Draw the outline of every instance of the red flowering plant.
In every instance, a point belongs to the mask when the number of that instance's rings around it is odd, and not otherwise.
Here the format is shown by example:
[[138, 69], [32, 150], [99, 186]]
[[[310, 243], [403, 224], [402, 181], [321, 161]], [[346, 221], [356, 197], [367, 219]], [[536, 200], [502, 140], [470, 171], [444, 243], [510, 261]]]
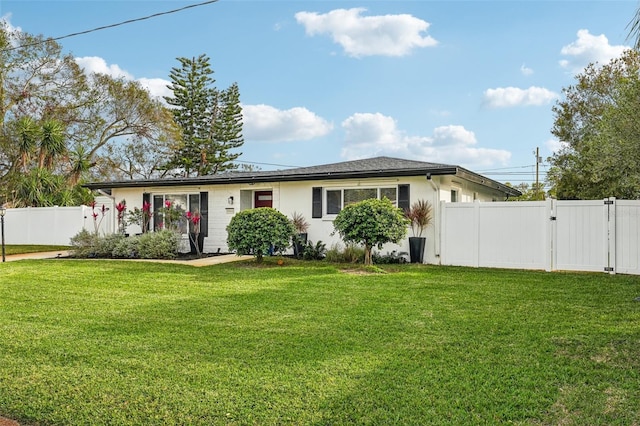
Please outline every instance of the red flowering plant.
[[104, 219], [105, 216], [110, 209], [104, 205], [96, 211], [97, 202], [93, 199], [89, 205], [92, 209], [92, 215], [94, 226], [95, 235], [98, 235], [101, 223]]
[[126, 207], [126, 200], [122, 199], [116, 206], [117, 214], [118, 228], [118, 232], [122, 234], [124, 234], [126, 225], [125, 219]]
[[185, 215], [186, 218], [189, 223], [190, 230], [189, 235], [192, 245], [195, 249], [198, 256], [202, 255], [201, 254], [201, 249], [198, 240], [199, 240], [200, 228], [201, 216], [198, 211], [192, 213], [191, 211], [187, 211]]
[[135, 224], [141, 227], [142, 233], [146, 233], [149, 229], [150, 221], [152, 217], [151, 203], [144, 201], [141, 209], [136, 207], [128, 213], [128, 224]]
[[164, 206], [160, 210], [160, 212], [164, 218], [164, 229], [171, 230], [177, 232], [179, 232], [184, 219], [182, 212], [185, 211], [180, 207], [175, 205], [175, 203], [170, 200], [166, 200]]

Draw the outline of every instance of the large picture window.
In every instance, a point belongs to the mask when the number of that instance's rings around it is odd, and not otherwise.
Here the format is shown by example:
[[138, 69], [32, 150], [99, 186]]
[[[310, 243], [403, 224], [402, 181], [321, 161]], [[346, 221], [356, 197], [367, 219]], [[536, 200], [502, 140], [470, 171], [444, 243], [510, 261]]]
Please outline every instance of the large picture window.
[[186, 219], [186, 212], [189, 211], [193, 213], [200, 213], [200, 194], [155, 194], [153, 197], [153, 227], [154, 231], [163, 229], [165, 225], [165, 218], [162, 210], [166, 205], [166, 203], [171, 202], [172, 208], [180, 212], [180, 216], [181, 220], [177, 223], [179, 233], [187, 234], [188, 221]]
[[385, 197], [389, 199], [394, 205], [397, 205], [397, 187], [385, 187], [381, 188], [363, 188], [327, 189], [326, 192], [326, 215], [334, 215], [339, 213], [344, 207], [367, 199], [376, 198], [381, 199]]

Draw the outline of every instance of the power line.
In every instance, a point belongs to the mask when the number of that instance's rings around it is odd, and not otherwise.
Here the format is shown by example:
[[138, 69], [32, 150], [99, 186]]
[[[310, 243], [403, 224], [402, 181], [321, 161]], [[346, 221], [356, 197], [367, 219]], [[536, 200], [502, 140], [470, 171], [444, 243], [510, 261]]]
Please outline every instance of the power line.
[[150, 19], [161, 16], [176, 13], [188, 9], [206, 5], [217, 2], [219, 0], [208, 0], [203, 2], [168, 11], [157, 13], [139, 18], [132, 19], [113, 24], [102, 26], [79, 32], [69, 34], [36, 42], [1, 50], [4, 51], [10, 51], [22, 48], [34, 46], [50, 41], [56, 41], [68, 38], [86, 34], [102, 30]]
[[281, 167], [294, 168], [303, 167], [301, 166], [288, 165], [269, 163], [258, 162], [244, 161], [235, 161], [235, 163], [242, 164], [262, 165], [273, 166]]
[[520, 166], [516, 166], [500, 168], [489, 169], [483, 170], [479, 170], [478, 173], [483, 173], [496, 171], [503, 170], [517, 169], [528, 168], [534, 167], [536, 165], [524, 165]]

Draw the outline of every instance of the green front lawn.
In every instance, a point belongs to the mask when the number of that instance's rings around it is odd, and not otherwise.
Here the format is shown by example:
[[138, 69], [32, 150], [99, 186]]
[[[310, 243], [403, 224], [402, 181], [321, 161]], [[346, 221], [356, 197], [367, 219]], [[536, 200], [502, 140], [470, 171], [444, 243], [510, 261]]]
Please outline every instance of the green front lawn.
[[385, 267], [387, 273], [364, 275], [361, 270], [341, 271], [336, 266], [287, 260], [283, 267], [268, 259], [262, 268], [246, 262], [199, 268], [178, 265], [112, 261], [51, 260], [11, 262], [0, 266], [0, 414], [28, 424], [54, 425], [283, 424], [514, 424], [625, 425], [640, 423], [640, 301], [640, 277], [599, 274], [569, 274], [405, 265]]
[[71, 248], [69, 246], [47, 245], [6, 245], [5, 248], [6, 255], [22, 254], [29, 253], [43, 252], [63, 250], [68, 250]]

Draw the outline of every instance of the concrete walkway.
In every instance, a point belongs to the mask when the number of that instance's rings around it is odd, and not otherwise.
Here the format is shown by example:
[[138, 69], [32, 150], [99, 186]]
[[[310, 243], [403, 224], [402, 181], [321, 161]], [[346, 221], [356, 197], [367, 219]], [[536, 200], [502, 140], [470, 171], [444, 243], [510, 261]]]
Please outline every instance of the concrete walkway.
[[[254, 256], [240, 256], [233, 254], [224, 255], [214, 256], [191, 260], [175, 260], [153, 259], [133, 259], [129, 260], [125, 259], [94, 259], [97, 260], [123, 260], [141, 262], [166, 263], [181, 264], [191, 266], [200, 267], [250, 259]], [[31, 259], [52, 259], [69, 256], [71, 252], [62, 250], [64, 251], [55, 251], [9, 255], [6, 256], [6, 261], [15, 261]]]

